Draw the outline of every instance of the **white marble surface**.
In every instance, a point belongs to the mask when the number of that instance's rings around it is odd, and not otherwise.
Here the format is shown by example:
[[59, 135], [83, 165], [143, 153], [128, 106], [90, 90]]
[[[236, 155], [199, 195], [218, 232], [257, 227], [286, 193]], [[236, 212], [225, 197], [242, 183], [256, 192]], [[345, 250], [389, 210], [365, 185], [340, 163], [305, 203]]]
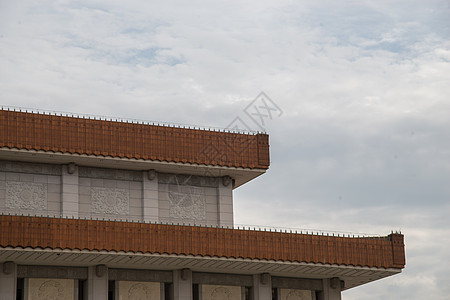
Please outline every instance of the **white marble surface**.
[[202, 300], [241, 300], [242, 294], [242, 288], [239, 286], [212, 285], [211, 285], [202, 285]]
[[281, 300], [313, 300], [312, 297], [312, 292], [308, 290], [287, 289], [286, 289], [281, 289]]
[[148, 282], [126, 281], [119, 281], [118, 284], [119, 294], [119, 300], [160, 300], [160, 289], [161, 283], [155, 282]]
[[74, 300], [74, 279], [57, 279], [35, 278], [29, 278], [28, 281], [28, 300]]

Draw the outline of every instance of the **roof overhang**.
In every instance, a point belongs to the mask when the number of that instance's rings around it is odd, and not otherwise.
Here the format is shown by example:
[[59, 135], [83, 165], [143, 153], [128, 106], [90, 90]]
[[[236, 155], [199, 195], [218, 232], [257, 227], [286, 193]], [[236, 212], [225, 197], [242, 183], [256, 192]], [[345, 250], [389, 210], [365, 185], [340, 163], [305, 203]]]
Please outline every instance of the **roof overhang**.
[[220, 257], [140, 253], [107, 251], [99, 251], [40, 248], [0, 247], [0, 261], [13, 261], [20, 265], [74, 266], [88, 266], [104, 264], [111, 268], [126, 268], [160, 270], [174, 270], [188, 268], [195, 272], [204, 272], [238, 274], [255, 274], [268, 273], [274, 276], [297, 278], [320, 279], [337, 277], [345, 282], [344, 290], [400, 273], [401, 269], [352, 266], [344, 265], [296, 262]]
[[134, 170], [148, 170], [152, 169], [162, 173], [183, 174], [214, 177], [231, 176], [235, 181], [234, 189], [259, 176], [265, 173], [266, 169], [230, 167], [183, 163], [157, 161], [140, 159], [111, 157], [81, 154], [73, 154], [57, 152], [30, 150], [2, 147], [0, 149], [0, 159], [5, 160], [22, 161], [38, 163], [63, 164], [74, 163], [81, 166]]

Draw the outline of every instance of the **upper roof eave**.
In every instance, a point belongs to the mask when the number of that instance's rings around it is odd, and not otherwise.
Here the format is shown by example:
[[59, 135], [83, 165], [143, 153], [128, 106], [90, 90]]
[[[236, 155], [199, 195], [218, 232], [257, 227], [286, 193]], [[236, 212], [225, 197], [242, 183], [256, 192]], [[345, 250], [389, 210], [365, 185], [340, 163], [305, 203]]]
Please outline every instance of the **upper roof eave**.
[[71, 154], [58, 152], [29, 150], [13, 148], [0, 147], [0, 160], [4, 160], [21, 161], [35, 163], [64, 164], [74, 163], [80, 166], [104, 168], [122, 169], [139, 171], [154, 170], [161, 173], [181, 174], [190, 175], [219, 177], [228, 176], [234, 179], [234, 189], [246, 183], [265, 173], [267, 169], [219, 166], [199, 164], [181, 163], [128, 158], [109, 157], [81, 154]]

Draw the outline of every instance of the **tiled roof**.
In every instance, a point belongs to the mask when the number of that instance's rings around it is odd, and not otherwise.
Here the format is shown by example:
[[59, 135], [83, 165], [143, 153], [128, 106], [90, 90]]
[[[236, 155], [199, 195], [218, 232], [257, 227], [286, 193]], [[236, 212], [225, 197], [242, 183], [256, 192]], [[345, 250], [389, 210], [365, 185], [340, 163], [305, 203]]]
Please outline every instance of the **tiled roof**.
[[38, 217], [0, 215], [0, 247], [21, 247], [62, 249], [97, 250], [168, 254], [267, 260], [290, 262], [299, 262], [369, 267], [402, 269], [405, 265], [404, 238], [402, 234], [392, 234], [386, 237], [370, 238], [365, 237], [361, 238], [327, 236], [289, 233], [204, 227], [109, 221]]
[[267, 134], [248, 134], [194, 129], [112, 121], [55, 115], [4, 110], [0, 110], [0, 147], [57, 152], [73, 154], [88, 155], [170, 162], [257, 169], [267, 169], [269, 165], [269, 139]]

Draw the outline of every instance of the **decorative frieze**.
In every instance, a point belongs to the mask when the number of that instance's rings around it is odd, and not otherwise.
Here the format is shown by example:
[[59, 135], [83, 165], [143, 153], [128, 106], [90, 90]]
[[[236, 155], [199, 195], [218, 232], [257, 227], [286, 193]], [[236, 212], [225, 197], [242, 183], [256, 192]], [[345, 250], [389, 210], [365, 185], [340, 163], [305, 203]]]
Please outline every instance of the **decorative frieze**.
[[129, 213], [129, 190], [124, 189], [112, 188], [91, 187], [91, 209], [93, 213], [125, 215]]
[[54, 266], [46, 266], [22, 265], [17, 265], [17, 277], [22, 278], [29, 278], [27, 277], [36, 278], [47, 278], [70, 279], [88, 279], [88, 271], [86, 267], [70, 267], [66, 266], [62, 267]]
[[108, 280], [125, 281], [131, 281], [160, 282], [171, 282], [173, 278], [172, 271], [163, 271], [147, 270], [125, 269], [122, 268], [118, 269], [108, 268]]
[[204, 189], [202, 188], [191, 186], [183, 186], [169, 185], [169, 190], [168, 194], [170, 205], [170, 217], [177, 219], [206, 220], [206, 200], [205, 196]]
[[125, 170], [113, 169], [99, 168], [83, 167], [79, 167], [79, 176], [88, 178], [109, 179], [121, 180], [136, 181], [142, 181], [142, 172], [136, 171]]
[[42, 183], [20, 182], [10, 181], [6, 181], [6, 200], [5, 205], [7, 209], [34, 210], [45, 210], [47, 207], [47, 184]]
[[54, 175], [61, 175], [62, 171], [60, 165], [45, 164], [33, 163], [24, 162], [8, 161], [0, 161], [0, 171], [6, 172], [27, 173], [31, 174]]

